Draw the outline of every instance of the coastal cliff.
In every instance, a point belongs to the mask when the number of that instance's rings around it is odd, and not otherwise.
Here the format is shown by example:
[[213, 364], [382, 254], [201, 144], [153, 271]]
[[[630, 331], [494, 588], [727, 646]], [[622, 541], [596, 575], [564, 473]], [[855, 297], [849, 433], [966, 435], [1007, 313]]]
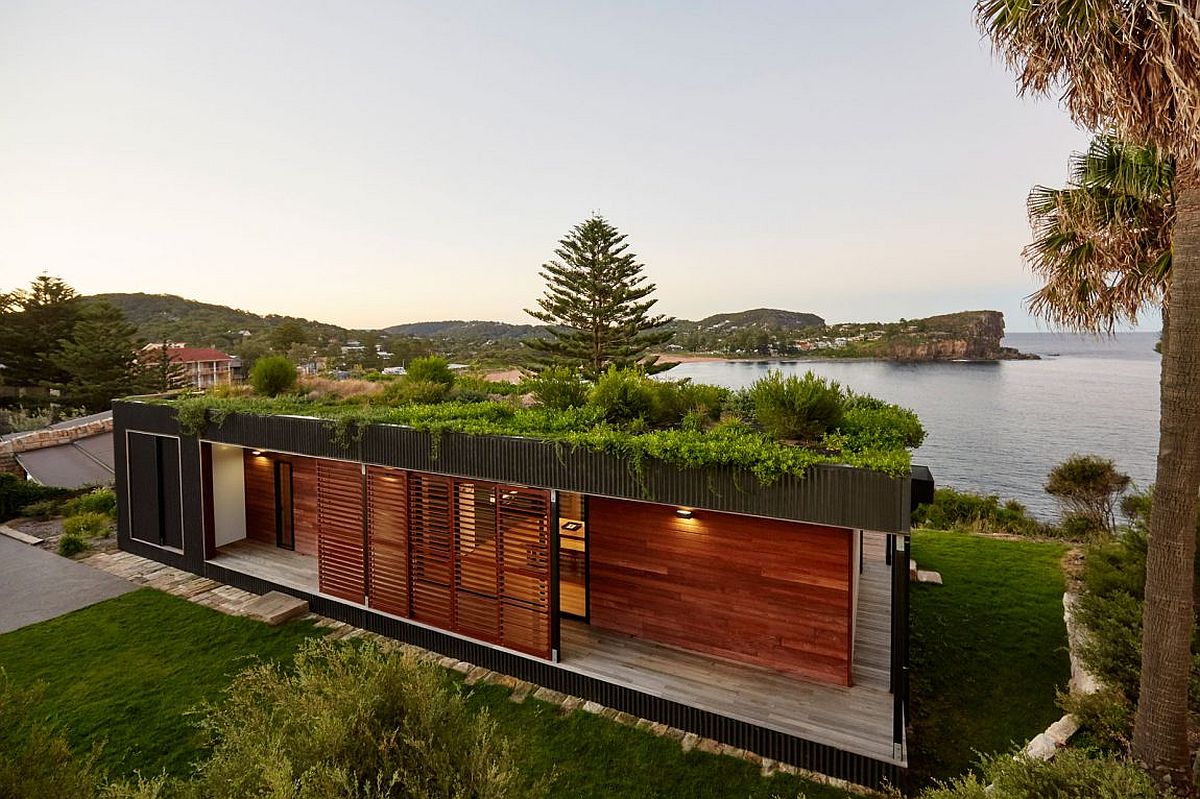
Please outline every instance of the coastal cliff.
[[1036, 358], [1001, 345], [1005, 327], [1003, 314], [998, 311], [982, 310], [955, 313], [889, 323], [848, 323], [829, 326], [796, 342], [797, 347], [808, 354], [834, 358], [868, 358], [907, 361], [975, 360], [982, 361]]

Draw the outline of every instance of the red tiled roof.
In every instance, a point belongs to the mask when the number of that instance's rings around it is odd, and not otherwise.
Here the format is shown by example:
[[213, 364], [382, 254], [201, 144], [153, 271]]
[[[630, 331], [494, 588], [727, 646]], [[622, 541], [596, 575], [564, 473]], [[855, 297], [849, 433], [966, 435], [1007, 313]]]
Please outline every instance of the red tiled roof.
[[220, 361], [228, 361], [233, 360], [231, 356], [213, 348], [187, 347], [173, 347], [168, 349], [168, 353], [172, 361], [176, 363], [186, 363]]

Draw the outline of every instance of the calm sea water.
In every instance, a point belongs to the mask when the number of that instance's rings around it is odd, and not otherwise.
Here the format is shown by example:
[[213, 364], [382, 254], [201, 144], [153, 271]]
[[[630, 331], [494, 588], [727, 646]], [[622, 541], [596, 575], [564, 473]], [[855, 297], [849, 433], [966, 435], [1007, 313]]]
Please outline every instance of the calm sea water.
[[1025, 333], [1006, 336], [1004, 344], [1043, 356], [1042, 360], [987, 363], [902, 363], [859, 361], [714, 362], [682, 364], [667, 374], [735, 388], [748, 385], [770, 369], [799, 374], [809, 370], [855, 389], [916, 410], [928, 432], [925, 444], [914, 453], [914, 462], [930, 466], [938, 484], [1020, 500], [1043, 518], [1052, 516], [1057, 507], [1041, 488], [1051, 467], [1073, 453], [1089, 453], [1111, 458], [1142, 487], [1153, 481], [1157, 448], [1160, 357], [1154, 351], [1158, 333], [1125, 333], [1109, 339], [1059, 334]]

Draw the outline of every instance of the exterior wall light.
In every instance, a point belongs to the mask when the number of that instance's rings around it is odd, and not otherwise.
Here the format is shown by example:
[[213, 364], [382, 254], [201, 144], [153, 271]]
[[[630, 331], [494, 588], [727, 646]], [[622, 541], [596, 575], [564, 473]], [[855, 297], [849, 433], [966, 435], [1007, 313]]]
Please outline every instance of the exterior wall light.
[[680, 518], [689, 519], [693, 517], [693, 511], [690, 509], [681, 507], [675, 510], [675, 515]]
[[262, 456], [263, 454], [264, 453], [260, 450], [253, 450], [251, 455], [258, 456]]

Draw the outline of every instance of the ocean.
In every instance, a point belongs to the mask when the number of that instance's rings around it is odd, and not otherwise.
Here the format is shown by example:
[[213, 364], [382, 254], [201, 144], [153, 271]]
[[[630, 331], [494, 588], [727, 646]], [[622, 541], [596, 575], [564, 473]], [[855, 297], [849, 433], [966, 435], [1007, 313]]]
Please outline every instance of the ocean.
[[771, 369], [800, 374], [809, 370], [861, 392], [916, 410], [928, 433], [924, 444], [914, 452], [913, 461], [930, 467], [938, 484], [1018, 500], [1039, 516], [1051, 520], [1058, 509], [1042, 488], [1051, 467], [1075, 452], [1108, 457], [1141, 488], [1153, 482], [1158, 441], [1160, 356], [1153, 350], [1160, 334], [1139, 332], [1100, 337], [1044, 333], [1012, 333], [1002, 343], [1043, 357], [1031, 361], [898, 363], [879, 361], [745, 361], [683, 363], [664, 375], [737, 388], [746, 386]]

